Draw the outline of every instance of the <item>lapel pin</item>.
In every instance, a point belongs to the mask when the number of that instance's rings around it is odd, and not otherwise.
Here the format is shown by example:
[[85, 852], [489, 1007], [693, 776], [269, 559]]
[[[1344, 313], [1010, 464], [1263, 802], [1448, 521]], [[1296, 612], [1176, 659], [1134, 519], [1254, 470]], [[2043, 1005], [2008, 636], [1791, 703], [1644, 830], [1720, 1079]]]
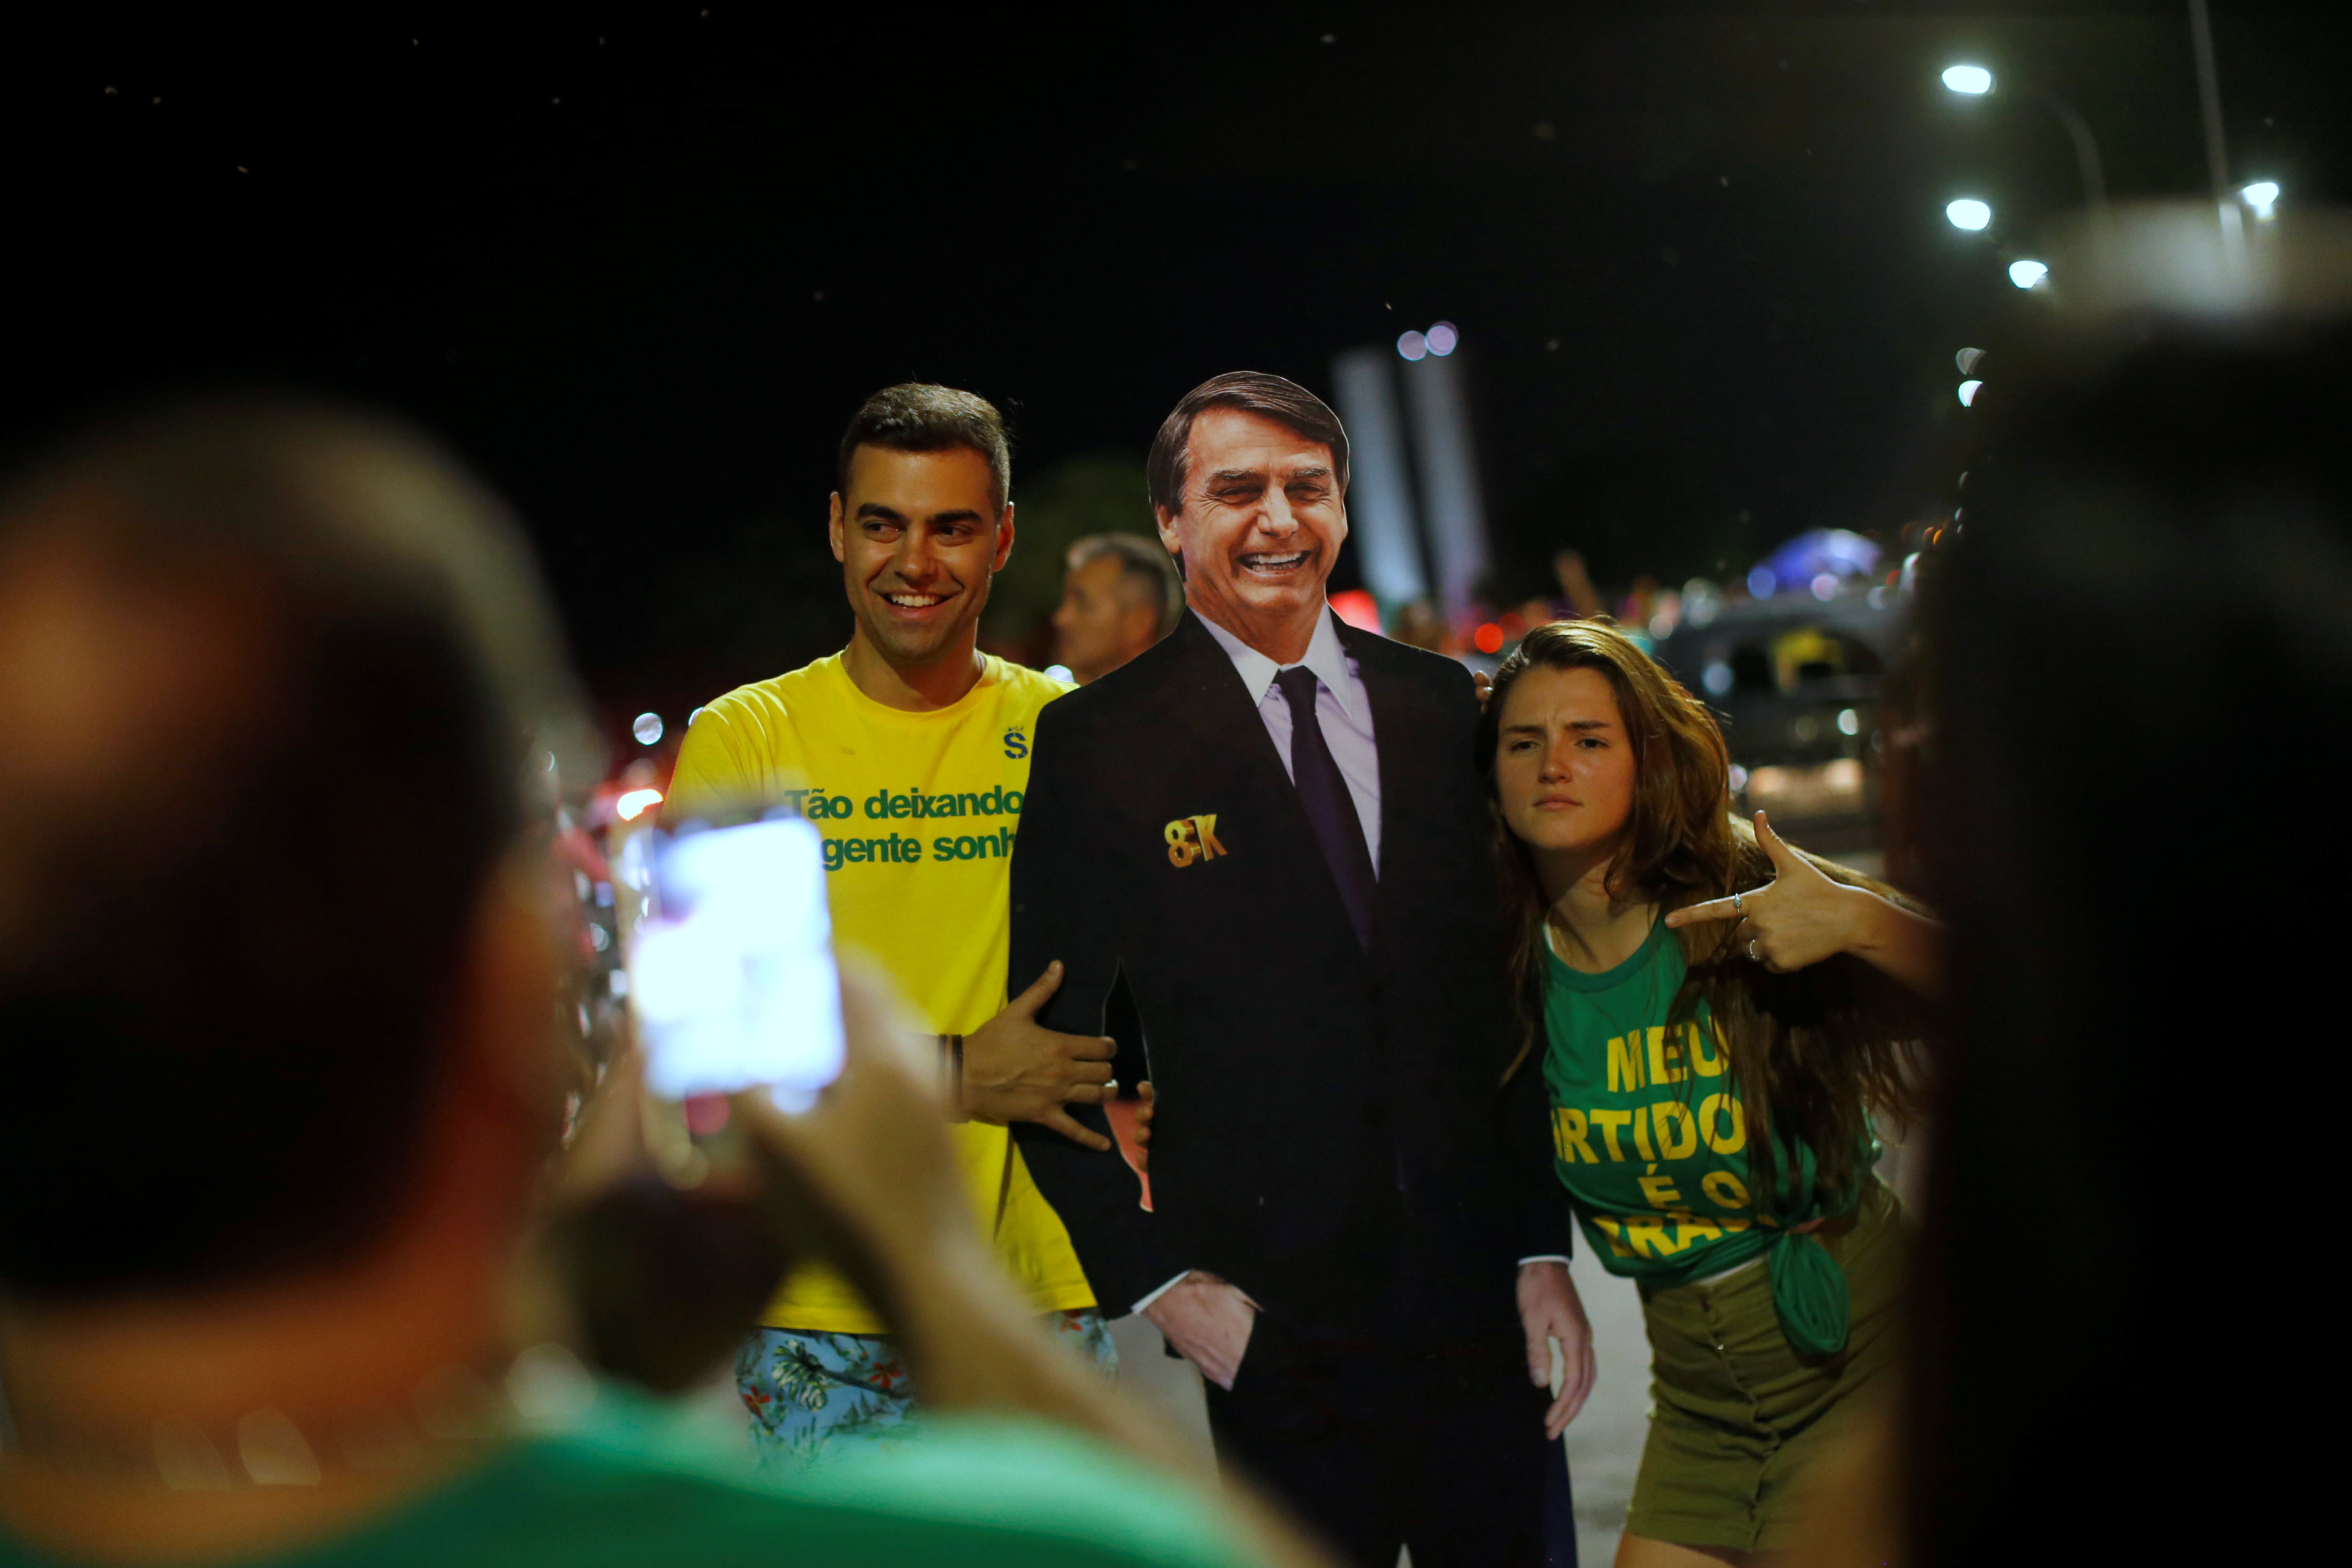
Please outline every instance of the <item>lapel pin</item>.
[[1171, 863], [1181, 869], [1198, 860], [1213, 859], [1228, 852], [1215, 835], [1216, 813], [1207, 813], [1174, 820], [1164, 825], [1163, 833]]

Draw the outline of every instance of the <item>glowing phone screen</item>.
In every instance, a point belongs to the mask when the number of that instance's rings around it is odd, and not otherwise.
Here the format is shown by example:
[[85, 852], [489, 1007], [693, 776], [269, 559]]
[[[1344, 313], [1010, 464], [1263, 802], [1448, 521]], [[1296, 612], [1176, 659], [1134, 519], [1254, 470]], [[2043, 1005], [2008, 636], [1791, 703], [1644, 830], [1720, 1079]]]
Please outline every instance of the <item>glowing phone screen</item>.
[[805, 1111], [841, 1071], [845, 1047], [819, 837], [803, 820], [779, 820], [689, 833], [663, 841], [654, 853], [655, 911], [638, 929], [632, 956], [630, 994], [646, 1048], [646, 1086], [656, 1096], [674, 1100], [767, 1085], [780, 1108]]

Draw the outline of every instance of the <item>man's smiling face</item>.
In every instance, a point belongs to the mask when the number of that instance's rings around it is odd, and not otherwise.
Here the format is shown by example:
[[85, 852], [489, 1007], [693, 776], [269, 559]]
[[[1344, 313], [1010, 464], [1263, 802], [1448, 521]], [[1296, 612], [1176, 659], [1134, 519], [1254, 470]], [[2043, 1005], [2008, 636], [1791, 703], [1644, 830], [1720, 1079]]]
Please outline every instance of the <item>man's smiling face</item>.
[[891, 666], [907, 670], [969, 653], [993, 575], [1009, 555], [1013, 539], [1013, 507], [996, 508], [988, 459], [968, 447], [911, 453], [867, 444], [855, 450], [845, 492], [833, 497], [830, 532], [833, 551], [845, 568], [845, 588], [862, 635]]
[[1331, 450], [1273, 418], [1236, 409], [1213, 406], [1196, 417], [1190, 432], [1181, 512], [1158, 514], [1161, 539], [1185, 564], [1187, 599], [1201, 614], [1256, 645], [1252, 631], [1307, 622], [1321, 612], [1325, 585], [1349, 529]]

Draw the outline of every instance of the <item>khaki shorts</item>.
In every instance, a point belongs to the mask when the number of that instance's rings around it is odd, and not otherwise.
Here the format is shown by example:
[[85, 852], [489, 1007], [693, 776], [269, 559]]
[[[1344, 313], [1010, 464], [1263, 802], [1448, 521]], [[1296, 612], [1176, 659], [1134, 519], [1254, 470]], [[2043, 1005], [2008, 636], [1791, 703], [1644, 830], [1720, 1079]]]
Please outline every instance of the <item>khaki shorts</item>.
[[1643, 1291], [1645, 1324], [1653, 1351], [1653, 1414], [1625, 1531], [1680, 1544], [1746, 1551], [1780, 1550], [1794, 1535], [1805, 1469], [1884, 1391], [1895, 1356], [1896, 1305], [1907, 1262], [1907, 1219], [1896, 1199], [1875, 1180], [1869, 1182], [1851, 1224], [1817, 1233], [1846, 1275], [1850, 1294], [1850, 1336], [1844, 1351], [1825, 1358], [1802, 1357], [1789, 1343], [1775, 1314], [1764, 1260], [1716, 1281]]

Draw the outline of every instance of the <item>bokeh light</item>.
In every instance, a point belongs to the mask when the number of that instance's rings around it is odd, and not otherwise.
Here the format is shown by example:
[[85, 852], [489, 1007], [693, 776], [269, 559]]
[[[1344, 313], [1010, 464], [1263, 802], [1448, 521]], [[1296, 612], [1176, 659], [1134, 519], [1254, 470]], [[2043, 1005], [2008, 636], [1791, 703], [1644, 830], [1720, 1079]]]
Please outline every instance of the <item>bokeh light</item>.
[[1942, 83], [1948, 89], [1956, 93], [1971, 96], [1979, 96], [1991, 92], [1994, 83], [1993, 74], [1984, 67], [1969, 64], [1959, 64], [1948, 68], [1941, 73]]
[[650, 747], [659, 743], [665, 732], [664, 722], [656, 712], [646, 712], [637, 716], [631, 725], [631, 733], [640, 744]]
[[1379, 634], [1382, 629], [1378, 601], [1370, 592], [1361, 589], [1349, 589], [1331, 593], [1328, 601], [1331, 609], [1346, 624]]
[[1947, 219], [1956, 227], [1970, 232], [1980, 231], [1988, 227], [1992, 218], [1992, 211], [1989, 204], [1975, 198], [1962, 198], [1949, 202], [1945, 210]]

